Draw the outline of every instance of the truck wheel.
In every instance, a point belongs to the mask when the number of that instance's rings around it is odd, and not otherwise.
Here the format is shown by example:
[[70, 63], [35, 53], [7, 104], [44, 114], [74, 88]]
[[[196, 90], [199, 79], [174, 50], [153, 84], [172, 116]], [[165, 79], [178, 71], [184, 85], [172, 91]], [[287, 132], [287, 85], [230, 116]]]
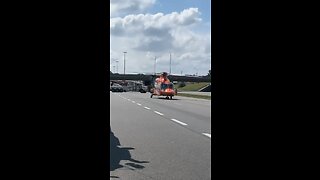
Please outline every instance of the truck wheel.
[[171, 101], [172, 99], [172, 97], [174, 96], [170, 96]]
[[150, 98], [154, 97], [153, 96], [153, 94], [151, 94]]

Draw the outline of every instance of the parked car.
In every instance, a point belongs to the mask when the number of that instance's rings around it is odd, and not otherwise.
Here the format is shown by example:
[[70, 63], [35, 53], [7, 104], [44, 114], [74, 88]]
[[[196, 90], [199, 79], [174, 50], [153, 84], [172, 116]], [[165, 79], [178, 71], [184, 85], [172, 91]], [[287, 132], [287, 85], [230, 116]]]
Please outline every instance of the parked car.
[[146, 86], [142, 86], [139, 90], [140, 93], [146, 93], [148, 91], [148, 87]]
[[113, 86], [111, 86], [111, 91], [114, 92], [124, 92], [124, 90], [122, 86], [118, 84], [113, 84]]
[[123, 90], [123, 92], [128, 92], [129, 91], [128, 86], [122, 86]]

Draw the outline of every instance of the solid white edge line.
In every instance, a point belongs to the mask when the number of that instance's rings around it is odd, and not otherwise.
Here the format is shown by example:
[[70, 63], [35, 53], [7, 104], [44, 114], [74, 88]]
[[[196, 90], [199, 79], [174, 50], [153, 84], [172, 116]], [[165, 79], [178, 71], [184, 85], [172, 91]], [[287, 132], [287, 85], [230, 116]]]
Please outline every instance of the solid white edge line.
[[170, 119], [173, 121], [182, 125], [186, 126], [187, 124], [178, 120], [174, 119]]
[[148, 107], [143, 107], [146, 109], [150, 110], [150, 108]]
[[210, 138], [211, 138], [211, 134], [207, 133], [201, 133], [204, 135]]
[[153, 111], [156, 113], [162, 116], [165, 115], [157, 111]]

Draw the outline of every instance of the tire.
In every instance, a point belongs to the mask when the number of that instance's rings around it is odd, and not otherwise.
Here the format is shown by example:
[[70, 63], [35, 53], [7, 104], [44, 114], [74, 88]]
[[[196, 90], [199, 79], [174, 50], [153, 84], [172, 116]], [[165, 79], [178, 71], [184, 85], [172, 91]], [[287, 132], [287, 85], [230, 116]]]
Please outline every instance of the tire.
[[150, 98], [154, 97], [153, 96], [153, 94], [151, 94]]
[[174, 96], [170, 96], [171, 101], [172, 99], [172, 97]]

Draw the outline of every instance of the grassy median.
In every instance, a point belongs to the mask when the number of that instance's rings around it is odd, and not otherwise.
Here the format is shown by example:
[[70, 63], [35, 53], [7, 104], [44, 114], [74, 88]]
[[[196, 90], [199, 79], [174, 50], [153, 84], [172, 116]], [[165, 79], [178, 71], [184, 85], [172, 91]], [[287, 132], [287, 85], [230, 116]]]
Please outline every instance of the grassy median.
[[210, 83], [205, 83], [201, 82], [199, 83], [187, 83], [186, 86], [182, 87], [178, 87], [178, 89], [177, 87], [178, 91], [197, 91], [202, 88], [208, 85]]
[[175, 96], [180, 96], [189, 97], [203, 99], [211, 100], [211, 96], [202, 95], [190, 94], [185, 93], [181, 93], [177, 92], [179, 93]]

